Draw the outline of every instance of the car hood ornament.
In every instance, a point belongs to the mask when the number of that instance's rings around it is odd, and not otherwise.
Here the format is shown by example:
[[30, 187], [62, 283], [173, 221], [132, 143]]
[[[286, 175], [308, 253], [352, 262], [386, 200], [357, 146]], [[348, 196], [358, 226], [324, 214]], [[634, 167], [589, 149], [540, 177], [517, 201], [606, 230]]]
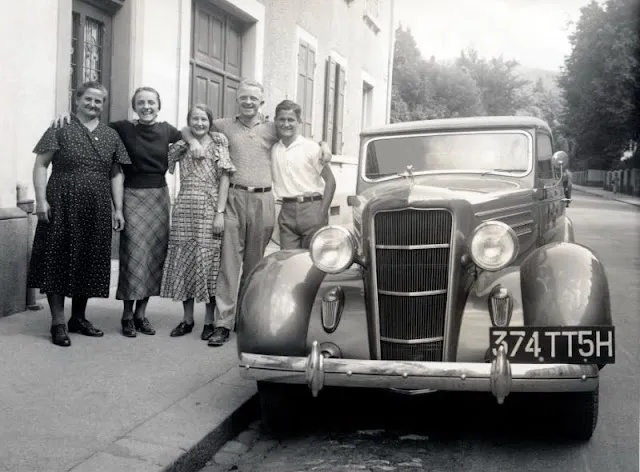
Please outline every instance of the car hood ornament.
[[405, 172], [397, 175], [399, 175], [406, 178], [408, 180], [410, 188], [414, 188], [415, 182], [413, 170], [413, 165], [407, 165], [406, 168]]

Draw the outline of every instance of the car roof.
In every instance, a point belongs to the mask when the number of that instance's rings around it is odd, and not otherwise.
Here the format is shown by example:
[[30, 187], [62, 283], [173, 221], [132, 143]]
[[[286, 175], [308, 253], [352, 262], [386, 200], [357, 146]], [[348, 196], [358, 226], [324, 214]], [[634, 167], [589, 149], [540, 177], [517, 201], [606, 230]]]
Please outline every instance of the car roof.
[[441, 131], [480, 130], [505, 129], [540, 128], [550, 132], [552, 132], [546, 122], [538, 118], [527, 116], [481, 116], [476, 117], [455, 118], [400, 122], [363, 130], [360, 135], [362, 137], [403, 133]]

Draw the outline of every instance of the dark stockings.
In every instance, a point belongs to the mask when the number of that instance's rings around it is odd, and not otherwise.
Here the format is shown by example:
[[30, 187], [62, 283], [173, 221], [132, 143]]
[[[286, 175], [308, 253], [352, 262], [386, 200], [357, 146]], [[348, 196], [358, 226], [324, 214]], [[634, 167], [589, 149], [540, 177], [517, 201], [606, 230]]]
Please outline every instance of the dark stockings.
[[50, 308], [52, 320], [52, 326], [60, 324], [65, 324], [65, 320], [64, 307], [65, 297], [61, 295], [55, 294], [47, 294], [47, 297]]
[[[146, 314], [146, 308], [149, 300], [149, 296], [145, 298], [140, 300], [123, 300], [124, 308], [122, 318], [123, 320], [140, 319], [144, 318]], [[135, 312], [134, 309], [134, 303], [135, 305]]]
[[84, 297], [72, 297], [72, 317], [79, 319], [85, 319], [86, 313], [86, 308], [88, 299]]
[[[52, 326], [60, 324], [65, 324], [65, 317], [64, 310], [65, 298], [63, 295], [55, 294], [47, 294], [47, 297], [50, 308], [52, 319]], [[84, 297], [72, 297], [72, 317], [84, 320], [88, 298]]]

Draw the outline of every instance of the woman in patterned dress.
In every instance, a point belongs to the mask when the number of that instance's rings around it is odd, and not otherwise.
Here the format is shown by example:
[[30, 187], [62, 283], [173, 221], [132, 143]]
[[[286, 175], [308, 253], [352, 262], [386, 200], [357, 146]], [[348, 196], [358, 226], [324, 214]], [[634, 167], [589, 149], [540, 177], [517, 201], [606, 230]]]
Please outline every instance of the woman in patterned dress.
[[[165, 176], [168, 166], [168, 153], [169, 145], [181, 139], [181, 132], [168, 123], [157, 120], [161, 105], [160, 94], [152, 87], [140, 87], [132, 94], [131, 105], [138, 117], [136, 121], [122, 120], [109, 123], [122, 139], [131, 159], [131, 164], [123, 166], [124, 176], [124, 197], [123, 212], [127, 225], [120, 235], [119, 256], [119, 275], [116, 299], [123, 300], [122, 334], [127, 337], [136, 337], [136, 331], [149, 335], [157, 333], [145, 315], [149, 297], [159, 295], [162, 278], [162, 269], [168, 245], [170, 213], [170, 198]], [[69, 115], [63, 114], [56, 120], [60, 125]]]
[[[107, 96], [107, 90], [99, 82], [87, 82], [79, 87], [75, 94], [77, 109], [68, 126], [56, 129], [52, 127], [47, 130], [34, 149], [37, 156], [33, 171], [38, 221], [28, 275], [28, 287], [37, 288], [47, 295], [52, 317], [51, 335], [53, 343], [60, 346], [70, 346], [64, 311], [65, 297], [72, 297], [72, 314], [68, 324], [68, 332], [77, 332], [87, 336], [101, 337], [104, 333], [86, 319], [85, 313], [88, 297], [109, 297], [110, 259], [112, 228], [119, 232], [125, 224], [123, 213], [123, 177], [120, 165], [130, 163], [129, 156], [117, 133], [98, 121]], [[52, 164], [51, 176], [47, 182], [47, 168]], [[112, 219], [112, 201], [115, 211]]]
[[216, 284], [220, 263], [220, 255], [224, 222], [224, 215], [229, 185], [229, 174], [235, 171], [229, 157], [227, 137], [217, 132], [209, 132], [213, 118], [212, 112], [206, 105], [198, 104], [190, 109], [186, 120], [191, 132], [204, 149], [203, 157], [195, 157], [186, 143], [182, 140], [173, 145], [169, 152], [169, 172], [174, 173], [176, 163], [180, 163], [180, 190], [173, 209], [168, 251], [163, 270], [161, 296], [183, 302], [184, 314], [183, 321], [170, 333], [172, 337], [182, 336], [192, 331], [194, 326], [194, 302], [206, 302], [205, 318], [201, 339], [206, 340], [212, 335]]

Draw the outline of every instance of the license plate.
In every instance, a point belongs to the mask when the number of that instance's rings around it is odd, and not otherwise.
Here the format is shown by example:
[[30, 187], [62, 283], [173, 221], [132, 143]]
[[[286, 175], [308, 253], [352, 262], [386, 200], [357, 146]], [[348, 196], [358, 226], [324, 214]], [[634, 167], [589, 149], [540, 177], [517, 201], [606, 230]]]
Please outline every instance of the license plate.
[[532, 363], [605, 364], [615, 364], [615, 343], [614, 326], [560, 327], [543, 327], [529, 326], [524, 327], [490, 328], [490, 346], [493, 357], [497, 356], [497, 349], [500, 345], [504, 345], [508, 360], [515, 363]]

